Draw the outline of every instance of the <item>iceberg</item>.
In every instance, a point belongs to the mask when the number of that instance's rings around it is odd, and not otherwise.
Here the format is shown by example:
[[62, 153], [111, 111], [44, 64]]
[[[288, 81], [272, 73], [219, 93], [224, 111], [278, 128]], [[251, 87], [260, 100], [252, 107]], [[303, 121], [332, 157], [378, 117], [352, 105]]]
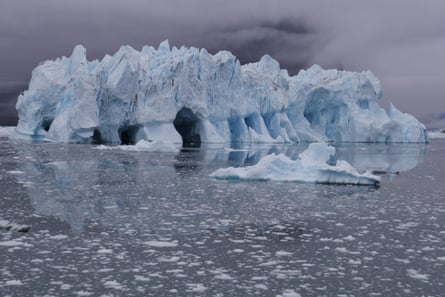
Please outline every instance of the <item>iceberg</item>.
[[170, 48], [168, 41], [163, 41], [157, 49], [146, 45], [139, 51], [124, 45], [113, 56], [107, 55], [101, 60], [88, 61], [85, 48], [80, 45], [75, 47], [71, 56], [43, 62], [33, 70], [28, 89], [19, 97], [16, 105], [19, 121], [15, 132], [11, 137], [22, 139], [74, 143], [119, 144], [136, 144], [139, 140], [181, 143], [185, 146], [199, 146], [202, 142], [213, 143], [241, 142], [272, 143], [334, 141], [351, 142], [409, 142], [426, 143], [428, 139], [424, 125], [408, 114], [403, 113], [391, 105], [388, 112], [379, 106], [379, 101], [382, 96], [381, 84], [371, 71], [355, 72], [322, 69], [318, 64], [291, 77], [272, 57], [265, 55], [259, 62], [241, 65], [238, 59], [228, 51], [221, 51], [213, 55], [203, 49], [180, 47]]
[[303, 151], [295, 161], [283, 154], [271, 154], [264, 157], [256, 164], [252, 166], [242, 167], [237, 168], [233, 167], [219, 169], [210, 174], [210, 177], [218, 179], [241, 180], [264, 180], [298, 182], [325, 183], [330, 184], [376, 185], [380, 184], [380, 177], [372, 174], [369, 172], [360, 173], [346, 161], [342, 160], [334, 161], [335, 152], [335, 148], [325, 143], [311, 143], [307, 150]]

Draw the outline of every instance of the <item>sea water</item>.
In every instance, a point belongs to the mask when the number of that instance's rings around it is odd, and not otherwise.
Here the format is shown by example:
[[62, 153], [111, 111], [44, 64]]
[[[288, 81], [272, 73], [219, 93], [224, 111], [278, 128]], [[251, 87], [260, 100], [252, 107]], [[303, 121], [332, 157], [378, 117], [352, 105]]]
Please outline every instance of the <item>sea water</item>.
[[216, 169], [231, 166], [250, 166], [267, 154], [282, 152], [294, 159], [308, 144], [273, 146], [264, 145], [208, 146], [174, 153], [132, 152], [117, 150], [103, 150], [96, 146], [16, 142], [0, 138], [0, 221], [4, 225], [0, 232], [0, 296], [305, 296], [439, 296], [445, 293], [445, 140], [435, 140], [428, 145], [406, 144], [335, 144], [339, 159], [344, 159], [360, 170], [371, 170], [383, 177], [380, 187], [272, 182], [223, 181], [211, 179], [208, 175]]

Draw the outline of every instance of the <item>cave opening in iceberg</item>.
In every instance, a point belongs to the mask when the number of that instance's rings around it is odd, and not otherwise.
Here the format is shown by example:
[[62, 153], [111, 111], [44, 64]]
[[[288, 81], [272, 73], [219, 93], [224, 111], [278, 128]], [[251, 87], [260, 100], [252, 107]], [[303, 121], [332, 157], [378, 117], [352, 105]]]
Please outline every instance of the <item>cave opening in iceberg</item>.
[[92, 139], [92, 143], [95, 144], [103, 144], [104, 142], [102, 138], [102, 137], [101, 133], [99, 129], [94, 129]]
[[330, 140], [342, 141], [341, 127], [347, 119], [341, 116], [347, 114], [348, 109], [346, 105], [335, 100], [329, 100], [329, 94], [323, 92], [323, 90], [320, 90], [307, 100], [303, 114], [305, 118], [313, 129], [325, 135]]
[[182, 137], [183, 147], [194, 147], [199, 148], [201, 144], [201, 138], [199, 129], [200, 125], [200, 121], [198, 117], [193, 113], [191, 109], [187, 108], [182, 108], [176, 115], [175, 119], [173, 123], [175, 128]]
[[127, 126], [119, 129], [118, 131], [120, 140], [121, 141], [121, 145], [135, 145], [137, 142], [137, 134], [140, 128], [140, 126], [136, 125], [130, 125], [132, 126]]
[[48, 132], [52, 124], [54, 119], [47, 119], [43, 120], [42, 124], [42, 128], [47, 132]]

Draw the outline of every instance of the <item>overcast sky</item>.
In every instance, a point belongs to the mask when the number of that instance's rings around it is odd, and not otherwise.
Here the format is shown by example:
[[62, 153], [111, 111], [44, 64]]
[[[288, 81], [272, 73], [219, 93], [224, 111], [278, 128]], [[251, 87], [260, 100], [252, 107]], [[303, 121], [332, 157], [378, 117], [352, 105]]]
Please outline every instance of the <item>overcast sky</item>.
[[404, 0], [381, 1], [327, 0], [300, 1], [296, 0], [152, 0], [70, 0], [0, 0], [0, 125], [16, 123], [15, 103], [19, 92], [26, 89], [32, 70], [39, 62], [64, 55], [69, 57], [75, 44], [83, 44], [87, 49], [88, 59], [101, 58], [107, 53], [112, 54], [122, 45], [130, 45], [139, 50], [145, 44], [157, 46], [163, 39], [169, 39], [171, 45], [205, 47], [211, 52], [226, 49], [232, 51], [243, 63], [255, 61], [265, 54], [270, 54], [292, 73], [316, 63], [326, 68], [340, 68], [354, 71], [371, 70], [381, 79], [384, 95], [383, 105], [392, 102], [403, 111], [412, 113], [427, 124], [432, 116], [445, 116], [445, 58], [445, 2], [441, 0], [418, 1]]

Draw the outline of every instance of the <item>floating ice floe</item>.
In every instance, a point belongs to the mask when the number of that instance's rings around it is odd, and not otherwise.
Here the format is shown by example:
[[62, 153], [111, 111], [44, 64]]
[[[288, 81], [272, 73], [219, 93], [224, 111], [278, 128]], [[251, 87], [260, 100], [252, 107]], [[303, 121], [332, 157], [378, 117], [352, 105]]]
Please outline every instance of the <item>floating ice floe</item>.
[[445, 139], [445, 128], [444, 130], [438, 131], [429, 131], [428, 133], [428, 137], [431, 139]]
[[259, 62], [241, 65], [238, 59], [226, 50], [210, 55], [205, 49], [172, 47], [165, 41], [157, 48], [145, 46], [139, 51], [124, 45], [112, 56], [107, 55], [101, 60], [88, 61], [85, 48], [80, 45], [75, 47], [72, 56], [44, 62], [33, 70], [29, 88], [18, 98], [17, 109], [19, 120], [16, 132], [12, 137], [23, 139], [59, 142], [114, 144], [134, 144], [141, 140], [159, 140], [177, 143], [202, 143], [251, 142], [272, 143], [328, 141], [365, 142], [428, 142], [425, 127], [411, 115], [401, 112], [392, 105], [387, 111], [379, 106], [382, 91], [380, 82], [371, 71], [355, 72], [332, 70], [324, 70], [317, 64], [292, 76], [281, 68], [278, 62], [268, 55], [261, 58]]
[[100, 145], [94, 148], [103, 150], [112, 149], [119, 149], [125, 151], [137, 151], [158, 152], [166, 152], [177, 153], [179, 150], [175, 144], [161, 141], [154, 141], [150, 142], [145, 140], [140, 140], [134, 145], [126, 145], [112, 146]]
[[319, 183], [340, 184], [373, 185], [377, 185], [381, 182], [379, 177], [368, 172], [360, 173], [346, 161], [342, 160], [332, 161], [335, 154], [335, 148], [325, 143], [311, 143], [309, 148], [300, 154], [298, 160], [292, 160], [283, 154], [273, 154], [263, 157], [256, 165], [245, 167], [219, 169], [209, 175], [218, 179], [241, 180], [264, 180]]
[[143, 243], [145, 244], [152, 247], [165, 248], [175, 247], [178, 245], [177, 241], [162, 241], [150, 240], [152, 241], [147, 241]]
[[8, 230], [21, 232], [25, 233], [29, 231], [30, 230], [30, 226], [24, 225], [20, 225], [6, 220], [0, 219], [0, 230], [4, 229]]

